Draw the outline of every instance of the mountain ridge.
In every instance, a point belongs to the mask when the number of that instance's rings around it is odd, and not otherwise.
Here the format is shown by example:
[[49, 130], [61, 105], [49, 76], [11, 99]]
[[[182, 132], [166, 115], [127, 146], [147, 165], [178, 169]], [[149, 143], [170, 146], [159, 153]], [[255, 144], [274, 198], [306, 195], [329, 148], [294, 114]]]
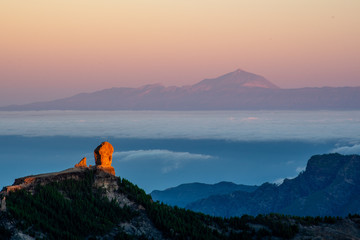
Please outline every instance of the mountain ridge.
[[0, 110], [5, 111], [48, 110], [356, 110], [360, 109], [360, 87], [336, 87], [283, 89], [278, 87], [263, 77], [261, 76], [238, 69], [238, 70], [213, 78], [205, 79], [193, 85], [180, 87], [172, 86], [168, 87], [158, 84], [153, 84], [147, 85], [137, 88], [110, 88], [88, 93], [80, 93], [71, 97], [43, 102], [39, 102], [21, 105], [13, 105], [4, 107], [0, 107]]
[[188, 204], [186, 208], [212, 215], [225, 217], [238, 216], [245, 214], [255, 215], [275, 212], [285, 214], [301, 216], [345, 216], [350, 213], [360, 213], [360, 155], [355, 155], [325, 154], [311, 157], [307, 165], [306, 170], [293, 179], [285, 179], [283, 183], [279, 185], [266, 183], [258, 187], [255, 191], [250, 193], [241, 191], [234, 192], [230, 194], [213, 196]]
[[201, 199], [207, 198], [213, 195], [225, 194], [241, 190], [249, 192], [255, 191], [258, 186], [254, 186], [239, 184], [235, 184], [235, 183], [223, 181], [215, 184], [193, 183], [188, 183], [179, 185], [175, 187], [165, 189], [161, 191], [157, 190], [152, 191], [150, 194], [155, 201], [159, 200], [171, 206], [185, 207], [188, 203], [194, 202]]

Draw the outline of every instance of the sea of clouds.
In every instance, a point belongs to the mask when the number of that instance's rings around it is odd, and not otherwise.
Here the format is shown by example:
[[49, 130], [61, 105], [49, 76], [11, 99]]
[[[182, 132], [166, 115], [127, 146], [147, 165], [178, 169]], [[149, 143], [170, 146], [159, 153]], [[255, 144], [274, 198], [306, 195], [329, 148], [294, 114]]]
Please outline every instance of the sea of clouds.
[[[70, 166], [82, 156], [86, 156], [90, 163], [94, 156], [87, 145], [94, 147], [102, 141], [110, 138], [116, 148], [113, 157], [113, 165], [121, 175], [135, 182], [148, 191], [174, 186], [181, 183], [197, 181], [211, 183], [225, 180], [248, 184], [260, 184], [265, 181], [275, 182], [281, 184], [284, 178], [292, 178], [305, 169], [306, 162], [312, 154], [320, 154], [334, 152], [345, 154], [360, 154], [360, 111], [183, 111], [164, 112], [160, 111], [48, 111], [0, 112], [0, 135], [4, 142], [0, 148], [2, 159], [8, 159], [10, 155], [14, 163], [0, 171], [0, 185], [7, 184], [16, 177], [40, 171], [46, 172], [50, 169], [40, 170], [36, 163], [48, 158], [60, 163], [54, 169], [61, 169]], [[21, 163], [27, 162], [33, 152], [43, 151], [44, 144], [51, 148], [57, 147], [62, 154], [54, 156], [55, 148], [47, 154], [42, 152], [43, 156], [34, 155], [32, 160], [35, 164], [13, 172], [13, 168]], [[6, 139], [21, 140], [17, 145], [8, 144]], [[19, 149], [32, 149], [29, 156], [26, 151], [15, 152]], [[65, 153], [70, 163], [66, 163], [61, 160]], [[89, 143], [84, 147], [81, 143], [85, 138]], [[86, 151], [79, 157], [80, 147]], [[69, 144], [61, 142], [64, 137]], [[31, 138], [40, 136], [45, 138]]]
[[341, 149], [345, 151], [357, 150], [356, 144], [360, 138], [360, 111], [182, 111], [60, 111], [0, 112], [0, 135], [47, 136], [77, 136], [90, 137], [94, 136], [124, 138], [173, 138], [196, 139], [219, 139], [247, 141], [280, 140], [295, 140], [318, 141], [332, 139], [344, 139], [348, 142], [352, 141], [351, 149]]

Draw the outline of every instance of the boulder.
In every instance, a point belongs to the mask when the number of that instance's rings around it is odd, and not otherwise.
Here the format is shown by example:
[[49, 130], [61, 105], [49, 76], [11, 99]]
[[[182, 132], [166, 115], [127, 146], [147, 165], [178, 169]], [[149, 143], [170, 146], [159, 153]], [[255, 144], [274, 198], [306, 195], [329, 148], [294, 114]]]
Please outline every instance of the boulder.
[[104, 167], [107, 166], [111, 166], [112, 160], [112, 155], [114, 151], [114, 149], [112, 145], [108, 142], [104, 142], [100, 144], [94, 151], [95, 162], [97, 166], [101, 166], [100, 165]]
[[115, 171], [113, 167], [111, 166], [112, 162], [112, 155], [114, 151], [114, 149], [112, 145], [108, 142], [102, 142], [94, 151], [94, 156], [97, 169], [98, 168], [113, 175], [115, 175]]
[[80, 162], [77, 164], [75, 164], [75, 168], [82, 168], [87, 167], [86, 158], [85, 156], [84, 158], [82, 158]]

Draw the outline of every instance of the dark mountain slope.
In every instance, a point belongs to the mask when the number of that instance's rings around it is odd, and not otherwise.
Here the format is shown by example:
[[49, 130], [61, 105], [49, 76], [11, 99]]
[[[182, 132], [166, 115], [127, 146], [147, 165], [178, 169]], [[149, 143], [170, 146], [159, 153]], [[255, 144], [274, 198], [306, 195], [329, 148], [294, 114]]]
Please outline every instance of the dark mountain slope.
[[[352, 215], [345, 219], [326, 217], [308, 217], [304, 218], [284, 216], [279, 214], [261, 215], [254, 217], [245, 215], [240, 218], [232, 218], [226, 219], [213, 217], [176, 207], [172, 207], [152, 201], [151, 197], [135, 185], [128, 181], [115, 176], [97, 167], [78, 167], [55, 173], [44, 174], [17, 179], [13, 186], [6, 187], [0, 194], [1, 201], [0, 222], [0, 239], [32, 239], [31, 236], [46, 239], [211, 239], [313, 239], [317, 238], [334, 239], [358, 239], [360, 235], [360, 216]], [[326, 183], [326, 179], [321, 179]]]
[[[267, 216], [235, 218], [229, 219], [215, 218], [183, 209], [153, 202], [150, 196], [127, 180], [116, 177], [98, 168], [74, 168], [56, 173], [44, 174], [17, 179], [13, 186], [5, 187], [0, 196], [2, 200], [0, 215], [0, 239], [31, 239], [31, 237], [50, 239], [205, 239], [258, 239], [265, 236], [276, 236], [283, 240], [294, 236], [299, 230], [299, 226], [290, 218], [278, 215]], [[326, 219], [318, 219], [317, 224], [323, 223]], [[255, 224], [257, 229], [251, 228], [248, 224]], [[304, 223], [310, 222], [304, 219]]]
[[156, 190], [151, 193], [152, 198], [153, 200], [163, 202], [172, 206], [184, 207], [188, 204], [196, 201], [202, 199], [207, 198], [213, 195], [226, 194], [238, 191], [253, 192], [258, 186], [251, 186], [239, 184], [240, 185], [229, 182], [221, 182], [216, 184], [190, 183], [186, 184], [182, 184], [176, 187], [170, 188], [162, 191]]
[[213, 196], [185, 206], [192, 210], [201, 212], [217, 216], [240, 216], [244, 214], [249, 214], [254, 215], [274, 212], [300, 216], [345, 216], [350, 213], [360, 213], [360, 156], [354, 155], [327, 154], [314, 156], [308, 161], [306, 170], [293, 179], [287, 179], [280, 185], [266, 183], [262, 185], [252, 193], [238, 191], [227, 195]]

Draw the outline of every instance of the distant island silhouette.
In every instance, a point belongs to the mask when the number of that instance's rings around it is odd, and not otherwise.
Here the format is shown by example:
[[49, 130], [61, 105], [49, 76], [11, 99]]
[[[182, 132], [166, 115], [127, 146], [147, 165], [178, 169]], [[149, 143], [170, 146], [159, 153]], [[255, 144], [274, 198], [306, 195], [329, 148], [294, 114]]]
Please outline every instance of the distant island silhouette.
[[0, 110], [16, 111], [33, 110], [360, 110], [360, 87], [334, 87], [283, 89], [273, 84], [262, 76], [239, 69], [216, 78], [209, 79], [205, 79], [193, 85], [180, 87], [174, 86], [166, 87], [159, 84], [148, 85], [137, 88], [114, 88], [106, 89], [90, 93], [81, 93], [71, 97], [54, 100], [52, 101], [40, 102], [22, 105], [13, 105], [0, 108]]

